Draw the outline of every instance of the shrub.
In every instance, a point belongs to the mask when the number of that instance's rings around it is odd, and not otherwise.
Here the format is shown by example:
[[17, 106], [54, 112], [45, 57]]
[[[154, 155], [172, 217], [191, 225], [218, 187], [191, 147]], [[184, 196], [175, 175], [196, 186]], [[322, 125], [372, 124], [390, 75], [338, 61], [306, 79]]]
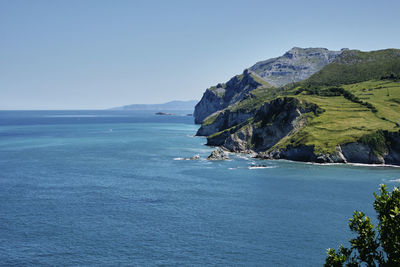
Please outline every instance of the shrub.
[[375, 194], [374, 208], [378, 216], [378, 223], [376, 227], [371, 223], [371, 219], [362, 212], [355, 211], [353, 217], [349, 221], [349, 226], [351, 231], [358, 235], [354, 238], [350, 239], [351, 248], [345, 248], [342, 244], [337, 251], [332, 248], [328, 249], [327, 256], [324, 266], [348, 266], [400, 266], [400, 190], [396, 186], [392, 192], [388, 192], [386, 185], [381, 185], [380, 190], [380, 195]]

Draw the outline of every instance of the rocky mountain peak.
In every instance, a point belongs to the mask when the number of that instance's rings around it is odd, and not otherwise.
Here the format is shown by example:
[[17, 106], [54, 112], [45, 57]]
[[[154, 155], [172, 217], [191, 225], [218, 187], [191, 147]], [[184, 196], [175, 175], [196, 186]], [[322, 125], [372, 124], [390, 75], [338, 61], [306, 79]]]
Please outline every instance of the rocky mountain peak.
[[306, 79], [316, 72], [320, 70], [325, 66], [333, 61], [342, 51], [331, 51], [326, 48], [306, 48], [294, 47], [286, 52], [283, 56], [258, 62], [249, 69], [260, 76], [263, 79], [273, 85], [278, 87], [293, 82], [295, 82]]

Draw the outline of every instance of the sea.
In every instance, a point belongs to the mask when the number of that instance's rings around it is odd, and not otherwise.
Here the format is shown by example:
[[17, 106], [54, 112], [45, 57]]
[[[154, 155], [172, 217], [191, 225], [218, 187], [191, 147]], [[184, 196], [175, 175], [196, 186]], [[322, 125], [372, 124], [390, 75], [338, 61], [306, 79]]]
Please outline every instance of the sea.
[[[261, 161], [244, 154], [231, 154], [228, 161], [206, 161], [213, 148], [205, 145], [207, 139], [194, 136], [199, 126], [193, 123], [193, 118], [181, 110], [170, 116], [155, 115], [155, 111], [118, 111], [114, 110], [88, 111], [0, 111], [0, 266], [319, 266], [323, 265], [328, 247], [336, 248], [341, 244], [348, 246], [348, 240], [353, 236], [348, 227], [348, 220], [355, 210], [363, 211], [376, 222], [373, 201], [380, 184], [385, 183], [391, 189], [399, 184], [400, 168], [356, 165], [321, 165], [277, 160]], [[200, 160], [184, 160], [199, 154]]]

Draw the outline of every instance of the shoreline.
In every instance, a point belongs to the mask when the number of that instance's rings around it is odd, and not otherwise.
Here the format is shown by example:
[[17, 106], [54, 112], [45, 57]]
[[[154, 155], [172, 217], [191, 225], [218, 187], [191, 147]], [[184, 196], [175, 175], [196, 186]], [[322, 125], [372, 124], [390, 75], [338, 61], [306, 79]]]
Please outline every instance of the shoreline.
[[254, 152], [234, 152], [229, 150], [222, 146], [208, 146], [206, 143], [205, 146], [216, 148], [220, 148], [224, 150], [225, 152], [234, 154], [235, 155], [243, 154], [245, 155], [249, 155], [249, 158], [261, 160], [259, 161], [283, 161], [297, 163], [312, 165], [327, 166], [344, 166], [365, 167], [387, 168], [400, 168], [400, 165], [389, 164], [385, 164], [363, 163], [350, 162], [340, 163], [341, 162], [333, 163], [321, 163], [309, 161], [299, 161], [287, 159], [261, 158], [257, 157], [258, 153]]

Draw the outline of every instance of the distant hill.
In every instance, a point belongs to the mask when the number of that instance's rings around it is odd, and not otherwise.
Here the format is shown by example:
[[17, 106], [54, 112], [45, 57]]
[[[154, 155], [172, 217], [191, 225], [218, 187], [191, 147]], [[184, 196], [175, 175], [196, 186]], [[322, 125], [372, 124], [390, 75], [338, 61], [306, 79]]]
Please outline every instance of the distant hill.
[[197, 104], [198, 100], [190, 100], [188, 101], [172, 101], [160, 104], [137, 104], [127, 105], [119, 107], [113, 108], [110, 110], [164, 110], [162, 111], [171, 110], [194, 110], [194, 106]]

